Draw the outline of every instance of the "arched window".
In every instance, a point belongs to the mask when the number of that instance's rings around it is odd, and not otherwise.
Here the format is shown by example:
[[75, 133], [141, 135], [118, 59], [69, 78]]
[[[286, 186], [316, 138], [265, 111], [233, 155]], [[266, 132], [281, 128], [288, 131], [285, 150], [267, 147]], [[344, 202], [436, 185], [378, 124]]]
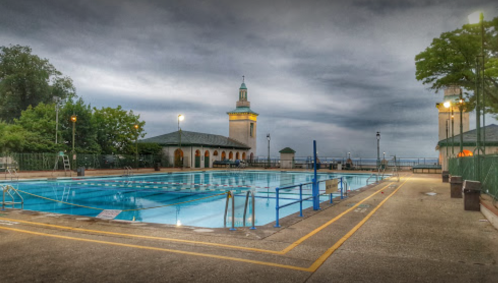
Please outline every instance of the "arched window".
[[242, 159], [245, 160], [246, 160], [246, 154], [244, 151], [242, 154]]
[[238, 151], [236, 154], [236, 159], [235, 157], [236, 160], [240, 159], [239, 156], [240, 158], [239, 153]]
[[221, 154], [221, 160], [225, 160], [226, 158], [226, 154], [224, 150]]
[[230, 151], [229, 154], [229, 160], [233, 160], [233, 152]]

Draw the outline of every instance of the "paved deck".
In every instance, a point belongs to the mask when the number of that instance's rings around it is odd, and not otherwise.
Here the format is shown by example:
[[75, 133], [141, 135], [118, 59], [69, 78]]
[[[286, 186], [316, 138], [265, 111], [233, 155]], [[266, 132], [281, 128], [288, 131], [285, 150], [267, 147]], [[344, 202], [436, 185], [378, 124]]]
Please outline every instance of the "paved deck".
[[498, 231], [486, 221], [481, 213], [464, 211], [462, 199], [450, 199], [449, 183], [441, 183], [440, 175], [408, 174], [398, 182], [385, 182], [365, 190], [348, 199], [314, 213], [307, 211], [305, 219], [286, 218], [282, 222], [284, 228], [276, 229], [268, 225], [255, 230], [241, 229], [231, 232], [226, 229], [198, 229], [186, 227], [176, 228], [171, 226], [96, 220], [89, 218], [14, 210], [0, 211], [0, 282], [235, 282], [498, 282]]

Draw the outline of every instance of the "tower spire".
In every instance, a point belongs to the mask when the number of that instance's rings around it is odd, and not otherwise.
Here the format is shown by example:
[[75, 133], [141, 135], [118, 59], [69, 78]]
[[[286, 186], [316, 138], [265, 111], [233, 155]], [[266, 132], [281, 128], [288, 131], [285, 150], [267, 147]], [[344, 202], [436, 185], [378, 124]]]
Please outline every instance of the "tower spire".
[[245, 83], [245, 76], [243, 74], [242, 78], [243, 76], [243, 83]]

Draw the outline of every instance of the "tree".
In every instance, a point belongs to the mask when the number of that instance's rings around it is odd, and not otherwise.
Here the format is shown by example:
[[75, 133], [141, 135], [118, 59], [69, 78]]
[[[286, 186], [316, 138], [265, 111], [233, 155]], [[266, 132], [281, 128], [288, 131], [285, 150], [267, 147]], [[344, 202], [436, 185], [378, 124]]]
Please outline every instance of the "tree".
[[[449, 32], [442, 33], [440, 37], [433, 39], [431, 45], [415, 57], [416, 73], [416, 79], [437, 92], [442, 89], [450, 85], [458, 85], [467, 91], [466, 95], [470, 103], [470, 107], [473, 108], [475, 103], [475, 97], [473, 93], [476, 83], [476, 58], [481, 52], [481, 29], [480, 25], [474, 25], [466, 24], [462, 28]], [[498, 42], [498, 18], [494, 18], [493, 20], [484, 22], [485, 31], [484, 35], [485, 65], [485, 80], [486, 106], [488, 112], [498, 113]]]
[[35, 107], [30, 106], [24, 111], [22, 111], [20, 119], [14, 119], [14, 124], [21, 127], [24, 130], [31, 134], [31, 141], [27, 142], [23, 150], [18, 152], [53, 152], [65, 149], [65, 145], [59, 142], [57, 146], [55, 144], [54, 139], [55, 141], [56, 124], [55, 103], [49, 104], [40, 103]]
[[[143, 121], [139, 121], [140, 115], [134, 115], [133, 111], [124, 111], [120, 105], [116, 108], [109, 107], [98, 109], [94, 107], [94, 112], [93, 117], [97, 132], [97, 142], [100, 146], [104, 154], [118, 153], [135, 154], [135, 140], [144, 136], [143, 129], [145, 122]], [[139, 125], [137, 130], [134, 125]]]
[[71, 97], [60, 111], [60, 116], [59, 114], [60, 121], [62, 141], [67, 147], [68, 151], [72, 150], [73, 128], [73, 123], [71, 120], [71, 115], [76, 115], [77, 119], [75, 126], [75, 149], [76, 153], [100, 153], [101, 149], [97, 141], [97, 125], [94, 123], [92, 110], [90, 105], [85, 105], [84, 101], [80, 98], [75, 102]]
[[28, 108], [29, 105], [36, 106], [41, 102], [46, 103], [50, 103], [54, 96], [66, 99], [75, 95], [75, 89], [70, 78], [64, 76], [46, 59], [42, 59], [35, 55], [31, 54], [31, 48], [26, 46], [15, 45], [10, 47], [0, 46], [0, 118], [10, 123], [14, 119], [20, 117], [22, 111]]

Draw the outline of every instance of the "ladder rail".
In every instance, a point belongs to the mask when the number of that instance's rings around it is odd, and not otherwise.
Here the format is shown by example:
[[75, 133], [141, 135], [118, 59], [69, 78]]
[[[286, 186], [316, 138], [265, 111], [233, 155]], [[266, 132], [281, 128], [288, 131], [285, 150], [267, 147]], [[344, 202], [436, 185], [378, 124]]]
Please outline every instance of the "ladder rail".
[[[12, 208], [15, 208], [15, 204], [21, 204], [21, 209], [24, 209], [24, 200], [22, 196], [19, 193], [13, 186], [9, 185], [4, 186], [0, 185], [0, 186], [2, 189], [2, 210], [5, 210], [5, 205], [12, 205]], [[19, 197], [21, 201], [16, 203], [15, 198], [11, 193], [10, 191], [12, 191]], [[10, 196], [11, 200], [10, 202], [5, 200], [5, 197], [6, 193]]]

